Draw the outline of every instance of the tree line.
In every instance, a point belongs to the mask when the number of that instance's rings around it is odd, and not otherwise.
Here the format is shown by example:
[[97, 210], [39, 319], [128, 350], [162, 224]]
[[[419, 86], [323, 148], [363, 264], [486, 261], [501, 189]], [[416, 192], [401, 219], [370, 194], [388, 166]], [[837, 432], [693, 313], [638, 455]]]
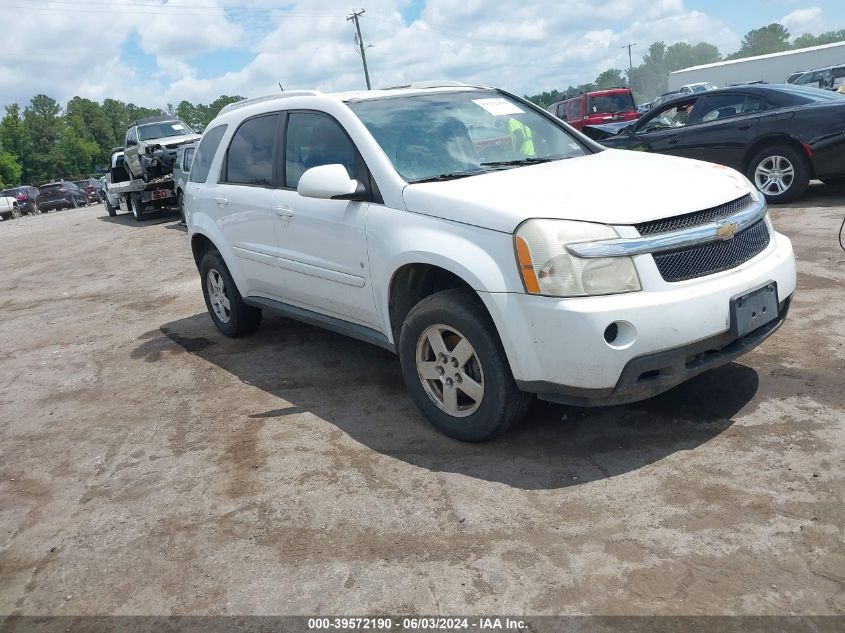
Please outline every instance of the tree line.
[[0, 122], [0, 189], [27, 182], [36, 185], [59, 179], [78, 179], [94, 175], [97, 169], [106, 166], [111, 149], [123, 145], [126, 131], [132, 121], [149, 116], [175, 115], [195, 129], [203, 129], [225, 105], [243, 99], [243, 97], [223, 95], [209, 104], [193, 104], [184, 100], [175, 107], [169, 103], [165, 109], [144, 107], [107, 98], [101, 103], [80, 97], [73, 97], [64, 108], [55, 100], [45, 94], [35, 95], [22, 111], [17, 102], [6, 106], [5, 115]]
[[685, 68], [725, 60], [736, 59], [837, 42], [845, 41], [845, 30], [830, 31], [817, 36], [810, 34], [803, 34], [790, 41], [789, 29], [778, 23], [774, 23], [749, 31], [744, 37], [738, 51], [723, 57], [715, 45], [704, 42], [693, 45], [681, 42], [667, 46], [661, 41], [652, 43], [640, 64], [626, 71], [614, 68], [607, 69], [592, 82], [569, 87], [564, 90], [553, 90], [525, 97], [545, 109], [555, 102], [576, 96], [584, 92], [627, 85], [633, 92], [638, 103], [650, 100], [668, 91], [668, 73]]

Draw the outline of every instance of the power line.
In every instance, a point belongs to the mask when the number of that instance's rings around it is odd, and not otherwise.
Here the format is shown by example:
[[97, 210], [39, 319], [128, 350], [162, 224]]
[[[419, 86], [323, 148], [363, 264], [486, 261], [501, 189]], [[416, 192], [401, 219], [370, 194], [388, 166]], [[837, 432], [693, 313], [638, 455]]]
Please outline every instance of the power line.
[[357, 39], [360, 50], [366, 82], [367, 88], [369, 91], [371, 89], [371, 85], [368, 70], [365, 51], [366, 47], [362, 38], [359, 20], [359, 17], [365, 13], [364, 9], [359, 10], [361, 11], [356, 12], [353, 10], [352, 14], [347, 17], [347, 21], [353, 21], [357, 32]]

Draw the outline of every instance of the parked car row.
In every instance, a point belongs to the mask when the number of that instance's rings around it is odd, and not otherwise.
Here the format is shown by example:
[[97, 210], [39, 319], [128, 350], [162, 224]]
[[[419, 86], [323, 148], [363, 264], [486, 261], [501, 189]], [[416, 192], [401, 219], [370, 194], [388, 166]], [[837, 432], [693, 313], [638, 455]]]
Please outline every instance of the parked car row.
[[7, 189], [0, 191], [0, 200], [4, 200], [0, 206], [0, 216], [4, 220], [10, 220], [25, 215], [36, 215], [50, 211], [83, 206], [101, 202], [103, 198], [103, 191], [102, 184], [96, 178], [77, 181], [60, 181], [46, 184], [39, 187], [24, 185]]
[[770, 203], [785, 203], [801, 197], [811, 177], [827, 182], [840, 182], [845, 175], [845, 96], [804, 86], [756, 84], [731, 87], [677, 97], [653, 109], [637, 121], [583, 127], [583, 133], [608, 147], [661, 153], [707, 161], [731, 167], [745, 174]]

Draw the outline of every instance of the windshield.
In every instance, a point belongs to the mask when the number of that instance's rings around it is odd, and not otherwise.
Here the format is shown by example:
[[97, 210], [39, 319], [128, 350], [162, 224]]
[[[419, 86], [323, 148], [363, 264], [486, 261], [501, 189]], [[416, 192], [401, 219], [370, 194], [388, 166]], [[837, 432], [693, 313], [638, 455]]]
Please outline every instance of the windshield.
[[138, 126], [138, 131], [139, 139], [143, 141], [159, 138], [163, 138], [190, 134], [194, 133], [188, 125], [181, 121], [168, 121], [157, 123]]
[[470, 176], [492, 170], [509, 168], [529, 163], [583, 156], [587, 151], [574, 137], [549, 119], [519, 102], [496, 91], [469, 91], [420, 94], [349, 102], [349, 106], [363, 122], [403, 178], [411, 182], [448, 177]]
[[634, 101], [631, 92], [616, 93], [599, 95], [590, 95], [588, 101], [588, 110], [589, 114], [613, 113], [627, 111], [635, 109]]

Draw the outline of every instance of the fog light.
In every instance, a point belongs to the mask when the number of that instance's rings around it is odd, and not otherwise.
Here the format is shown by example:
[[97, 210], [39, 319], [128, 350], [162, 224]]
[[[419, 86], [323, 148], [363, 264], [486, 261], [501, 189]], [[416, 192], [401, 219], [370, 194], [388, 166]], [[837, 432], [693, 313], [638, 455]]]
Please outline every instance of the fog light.
[[616, 339], [618, 335], [619, 331], [618, 324], [614, 322], [607, 326], [604, 332], [604, 338], [607, 343], [613, 343]]

